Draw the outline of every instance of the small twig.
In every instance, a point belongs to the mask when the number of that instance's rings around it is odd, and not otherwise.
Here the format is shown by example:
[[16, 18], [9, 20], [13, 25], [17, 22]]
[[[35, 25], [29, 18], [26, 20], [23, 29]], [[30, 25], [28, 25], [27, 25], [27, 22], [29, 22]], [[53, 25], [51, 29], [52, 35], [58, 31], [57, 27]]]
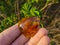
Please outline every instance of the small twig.
[[42, 11], [48, 6], [52, 5], [53, 3], [52, 2], [48, 4], [48, 2], [46, 2], [45, 6], [41, 9], [39, 10]]
[[19, 5], [19, 0], [16, 0], [15, 3], [15, 11], [16, 15], [18, 18], [18, 20], [20, 20], [20, 16]]
[[46, 10], [44, 14], [45, 16], [48, 10], [51, 6], [52, 5], [49, 5]]
[[55, 13], [60, 9], [60, 5], [56, 10]]
[[1, 17], [6, 18], [7, 16], [3, 14], [0, 14]]

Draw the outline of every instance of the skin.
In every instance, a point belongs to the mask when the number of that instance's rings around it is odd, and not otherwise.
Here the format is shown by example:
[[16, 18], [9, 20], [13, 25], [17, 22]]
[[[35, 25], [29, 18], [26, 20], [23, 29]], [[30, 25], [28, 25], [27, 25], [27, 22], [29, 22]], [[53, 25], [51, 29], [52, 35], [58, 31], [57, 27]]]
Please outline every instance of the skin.
[[28, 38], [27, 38], [22, 34], [21, 33], [21, 32], [18, 28], [18, 23], [16, 24], [11, 27], [7, 29], [4, 29], [6, 30], [1, 33], [0, 34], [0, 45], [49, 45], [50, 41], [49, 37], [47, 35], [48, 33], [46, 29], [44, 28], [40, 28], [38, 32], [32, 37], [31, 38], [29, 41]]

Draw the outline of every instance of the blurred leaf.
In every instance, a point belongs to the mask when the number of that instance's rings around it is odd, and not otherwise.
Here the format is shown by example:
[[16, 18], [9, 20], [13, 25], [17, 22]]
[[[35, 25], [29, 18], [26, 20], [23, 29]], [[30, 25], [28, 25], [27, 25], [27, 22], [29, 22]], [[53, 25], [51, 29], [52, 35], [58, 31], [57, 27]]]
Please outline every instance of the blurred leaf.
[[36, 7], [33, 7], [31, 3], [26, 3], [22, 6], [21, 10], [21, 14], [25, 15], [24, 16], [24, 17], [35, 16], [39, 16], [40, 15], [40, 11], [38, 11]]
[[39, 11], [33, 11], [38, 15], [39, 15]]
[[27, 0], [28, 3], [34, 3], [36, 1], [34, 0]]
[[34, 0], [38, 3], [39, 0]]
[[58, 0], [54, 0], [54, 3], [58, 3]]
[[56, 42], [55, 41], [51, 41], [50, 44], [51, 45], [56, 45]]
[[35, 16], [35, 13], [34, 13], [36, 9], [35, 7], [32, 7], [30, 10], [31, 15]]
[[47, 2], [50, 2], [52, 0], [47, 0]]
[[11, 26], [17, 22], [17, 20], [18, 20], [16, 15], [10, 15], [12, 16], [5, 18], [7, 19], [2, 20], [0, 26], [0, 30], [1, 32], [5, 29]]

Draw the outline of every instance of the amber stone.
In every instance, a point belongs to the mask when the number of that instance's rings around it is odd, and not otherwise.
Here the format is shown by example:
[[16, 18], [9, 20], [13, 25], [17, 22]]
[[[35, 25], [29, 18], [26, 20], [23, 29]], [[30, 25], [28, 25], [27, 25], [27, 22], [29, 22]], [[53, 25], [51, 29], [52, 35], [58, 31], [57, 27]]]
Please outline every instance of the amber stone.
[[18, 26], [20, 30], [25, 37], [30, 38], [34, 36], [36, 34], [40, 27], [40, 18], [36, 16], [35, 16], [28, 18], [23, 18], [20, 22], [19, 20]]

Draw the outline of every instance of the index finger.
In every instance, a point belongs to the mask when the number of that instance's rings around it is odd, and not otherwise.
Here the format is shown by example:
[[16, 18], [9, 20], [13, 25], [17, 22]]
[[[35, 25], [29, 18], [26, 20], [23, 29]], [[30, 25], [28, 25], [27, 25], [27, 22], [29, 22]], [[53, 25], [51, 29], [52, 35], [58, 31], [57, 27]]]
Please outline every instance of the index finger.
[[18, 23], [16, 24], [2, 32], [1, 34], [0, 32], [0, 45], [8, 45], [20, 35], [21, 33], [18, 28]]

